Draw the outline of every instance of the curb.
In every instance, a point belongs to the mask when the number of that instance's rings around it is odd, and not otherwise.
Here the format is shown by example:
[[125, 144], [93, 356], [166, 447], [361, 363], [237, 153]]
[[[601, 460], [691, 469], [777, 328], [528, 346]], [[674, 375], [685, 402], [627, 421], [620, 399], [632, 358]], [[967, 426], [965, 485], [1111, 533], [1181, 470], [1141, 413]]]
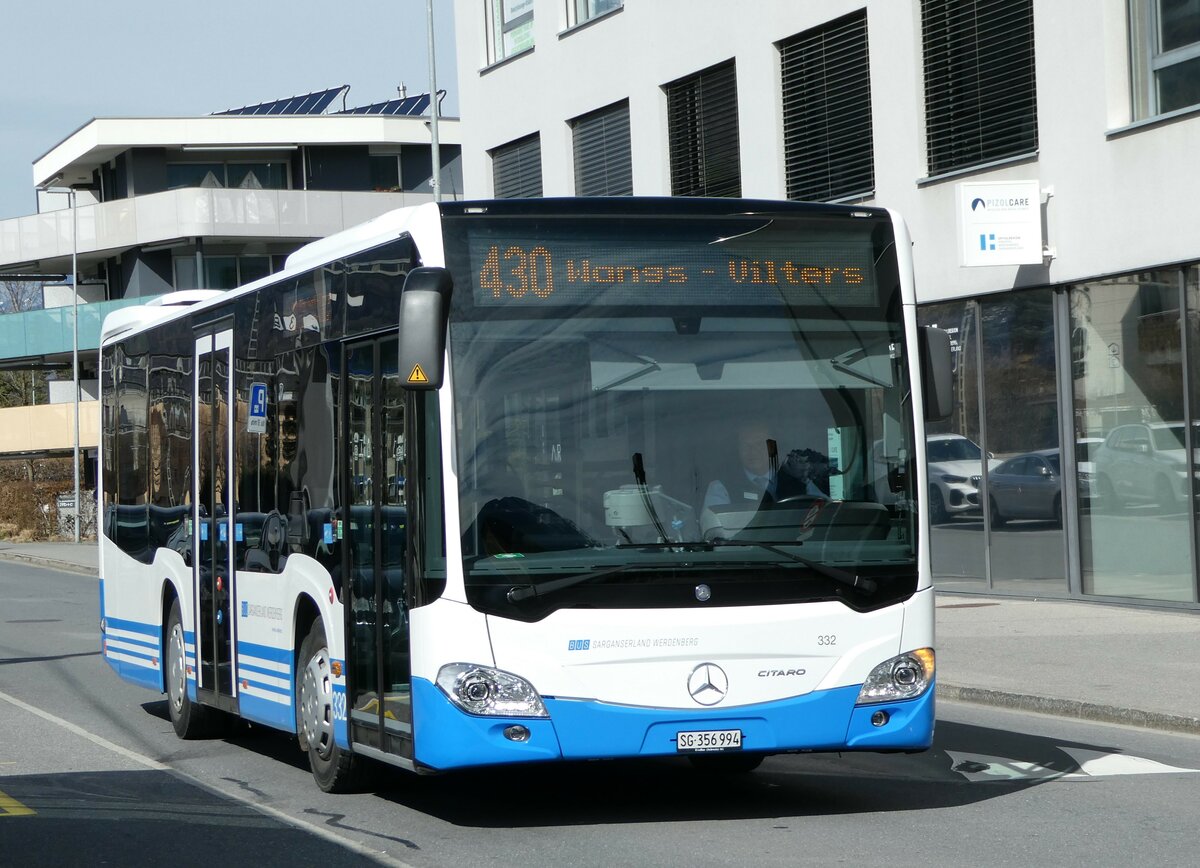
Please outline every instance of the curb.
[[1200, 735], [1200, 718], [1094, 703], [1078, 700], [1058, 699], [1028, 694], [1021, 694], [989, 689], [939, 683], [936, 689], [938, 698], [948, 700], [1024, 711], [1096, 722], [1108, 723], [1196, 735]]
[[18, 552], [0, 549], [0, 560], [19, 562], [27, 565], [52, 569], [79, 575], [98, 577], [98, 568], [72, 562], [51, 559], [39, 556], [33, 556]]

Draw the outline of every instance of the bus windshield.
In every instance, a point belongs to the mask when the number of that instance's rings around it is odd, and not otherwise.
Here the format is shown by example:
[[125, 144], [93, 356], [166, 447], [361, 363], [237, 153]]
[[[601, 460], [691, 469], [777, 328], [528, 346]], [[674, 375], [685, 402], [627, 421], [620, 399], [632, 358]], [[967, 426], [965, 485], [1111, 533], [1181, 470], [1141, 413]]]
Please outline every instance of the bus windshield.
[[838, 598], [860, 609], [884, 605], [912, 592], [916, 581], [910, 389], [890, 222], [878, 211], [869, 220], [772, 214], [729, 217], [526, 220], [467, 216], [447, 222], [447, 257], [456, 282], [450, 341], [462, 547], [469, 600], [483, 611], [530, 620], [562, 607], [655, 607], [706, 604], [742, 605]]

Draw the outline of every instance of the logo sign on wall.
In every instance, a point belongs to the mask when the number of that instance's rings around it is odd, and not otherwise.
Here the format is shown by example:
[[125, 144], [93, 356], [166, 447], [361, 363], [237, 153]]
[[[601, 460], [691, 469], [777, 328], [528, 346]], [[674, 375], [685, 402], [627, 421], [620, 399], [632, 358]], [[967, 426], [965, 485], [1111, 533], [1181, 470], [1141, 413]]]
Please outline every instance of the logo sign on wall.
[[1040, 264], [1044, 261], [1039, 180], [1008, 182], [964, 183], [957, 185], [961, 260], [963, 267]]

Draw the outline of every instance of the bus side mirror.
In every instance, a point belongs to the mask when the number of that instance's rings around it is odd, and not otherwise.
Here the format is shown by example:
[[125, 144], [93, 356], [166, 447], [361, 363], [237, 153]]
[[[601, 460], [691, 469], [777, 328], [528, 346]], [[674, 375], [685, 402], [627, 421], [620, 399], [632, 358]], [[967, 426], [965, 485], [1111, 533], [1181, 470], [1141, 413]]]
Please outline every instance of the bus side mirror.
[[945, 420], [953, 412], [953, 378], [951, 346], [949, 333], [939, 328], [925, 326], [919, 328], [919, 343], [925, 420], [929, 422]]
[[448, 271], [439, 267], [420, 267], [412, 270], [405, 280], [401, 297], [399, 331], [399, 372], [405, 388], [416, 391], [437, 390], [442, 384], [450, 297], [452, 288], [452, 280]]

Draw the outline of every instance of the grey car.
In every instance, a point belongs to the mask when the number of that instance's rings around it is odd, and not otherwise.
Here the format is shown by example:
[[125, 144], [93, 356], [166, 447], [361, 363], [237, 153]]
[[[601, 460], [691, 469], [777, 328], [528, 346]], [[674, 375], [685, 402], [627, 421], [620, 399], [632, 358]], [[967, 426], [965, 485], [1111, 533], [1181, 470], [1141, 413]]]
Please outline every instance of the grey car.
[[1061, 461], [1058, 449], [1051, 449], [1021, 455], [1008, 459], [989, 472], [988, 483], [990, 516], [993, 527], [1003, 526], [1009, 519], [1039, 519], [1061, 524], [1062, 509]]

